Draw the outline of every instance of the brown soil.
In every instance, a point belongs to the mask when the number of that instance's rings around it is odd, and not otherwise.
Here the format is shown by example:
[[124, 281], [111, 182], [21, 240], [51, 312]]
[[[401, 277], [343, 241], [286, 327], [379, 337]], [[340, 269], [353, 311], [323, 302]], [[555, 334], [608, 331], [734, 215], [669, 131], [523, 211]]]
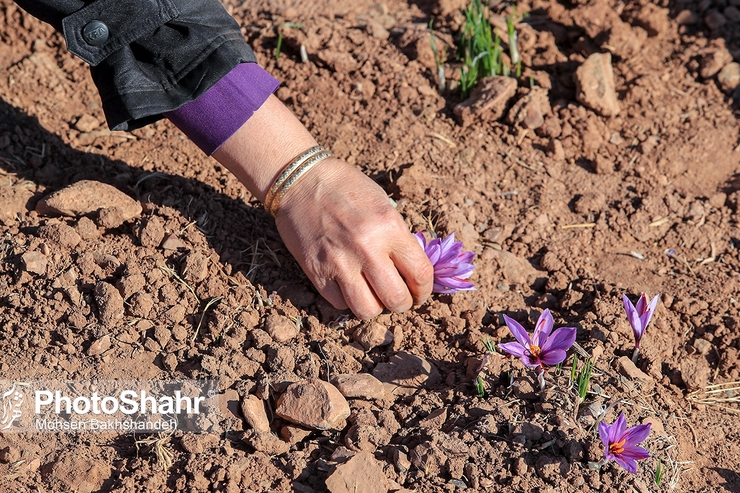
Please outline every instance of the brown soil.
[[[402, 351], [423, 357], [440, 371], [436, 383], [380, 401], [350, 399], [351, 422], [378, 428], [363, 438], [358, 431], [310, 431], [280, 453], [241, 440], [248, 428], [239, 414], [224, 417], [233, 431], [222, 435], [178, 435], [165, 445], [174, 455], [174, 464], [163, 472], [149, 450], [137, 451], [133, 437], [83, 434], [1, 435], [0, 491], [326, 491], [326, 479], [346, 453], [339, 446], [372, 451], [391, 487], [422, 491], [615, 491], [740, 492], [740, 417], [718, 405], [692, 404], [687, 395], [707, 385], [740, 380], [740, 160], [738, 107], [704, 68], [722, 45], [740, 62], [737, 0], [583, 1], [534, 0], [518, 4], [518, 12], [530, 12], [520, 37], [526, 76], [548, 89], [552, 113], [535, 133], [503, 121], [459, 126], [451, 109], [460, 101], [455, 92], [438, 93], [426, 26], [433, 15], [440, 43], [453, 38], [460, 23], [459, 1], [247, 2], [227, 2], [263, 64], [284, 83], [278, 93], [323, 144], [368, 173], [390, 193], [413, 231], [432, 228], [439, 234], [454, 232], [477, 255], [476, 292], [437, 297], [410, 313], [377, 317], [395, 335], [393, 344], [365, 351], [351, 338], [359, 322], [345, 319], [318, 296], [280, 241], [272, 220], [225, 169], [206, 157], [166, 121], [126, 134], [108, 132], [86, 65], [65, 51], [63, 37], [3, 0], [0, 11], [0, 367], [1, 379], [182, 378], [219, 376], [229, 400], [256, 393], [267, 398], [272, 410], [286, 381], [339, 373], [368, 373]], [[532, 375], [515, 360], [494, 356], [485, 371], [486, 397], [478, 398], [471, 383], [488, 335], [497, 343], [511, 338], [499, 315], [506, 313], [530, 328], [543, 308], [552, 309], [557, 325], [578, 327], [578, 344], [596, 359], [591, 392], [575, 421], [568, 371], [550, 371], [548, 390], [540, 396]], [[643, 461], [635, 477], [612, 465], [595, 472], [587, 464], [603, 454], [589, 410], [620, 400], [607, 421], [623, 410], [631, 426], [649, 419], [655, 425], [645, 446], [668, 467], [662, 486], [654, 485], [655, 458]], [[35, 213], [36, 202], [51, 192], [84, 178], [111, 184], [143, 203], [141, 217], [123, 223], [107, 218], [54, 218]], [[589, 54], [611, 50], [620, 114], [604, 118], [576, 101], [573, 73]], [[635, 372], [616, 363], [632, 351], [632, 336], [619, 297], [644, 291], [662, 295]], [[299, 337], [280, 345], [263, 330], [271, 314], [299, 318]], [[283, 54], [274, 60], [277, 24], [302, 21], [303, 31], [287, 30]], [[49, 260], [45, 270], [28, 266], [27, 252], [40, 252]], [[198, 339], [190, 341], [209, 299], [223, 298], [206, 312]], [[171, 233], [181, 240], [182, 249], [164, 249], [159, 245]], [[195, 291], [191, 292], [162, 267], [175, 269]], [[301, 63], [297, 44], [305, 43], [311, 63]], [[106, 282], [127, 298], [121, 313], [117, 294], [107, 291]], [[446, 72], [451, 80], [457, 71], [450, 55]], [[269, 425], [276, 434], [285, 423], [275, 417]], [[727, 23], [715, 27], [718, 12], [725, 12]], [[547, 152], [553, 138], [564, 152]]]

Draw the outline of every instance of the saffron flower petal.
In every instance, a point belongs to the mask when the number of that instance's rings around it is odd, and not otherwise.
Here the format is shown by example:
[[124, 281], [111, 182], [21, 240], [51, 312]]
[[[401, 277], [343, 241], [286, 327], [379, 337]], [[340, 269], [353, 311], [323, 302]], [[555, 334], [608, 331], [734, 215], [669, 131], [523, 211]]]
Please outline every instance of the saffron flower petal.
[[564, 327], [552, 332], [554, 322], [550, 310], [545, 310], [539, 318], [534, 332], [531, 336], [519, 323], [503, 314], [504, 321], [517, 341], [498, 345], [502, 351], [521, 359], [524, 365], [531, 368], [548, 366], [558, 364], [566, 358], [566, 351], [572, 346], [575, 341], [577, 333], [575, 328]]
[[545, 309], [538, 319], [532, 338], [532, 342], [534, 345], [542, 347], [550, 335], [554, 326], [554, 321], [549, 309]]
[[516, 321], [505, 315], [503, 315], [504, 320], [507, 326], [516, 339], [523, 347], [527, 347], [531, 344], [531, 340], [529, 335], [523, 327]]
[[542, 347], [542, 352], [548, 352], [552, 350], [560, 350], [565, 351], [574, 345], [577, 334], [576, 328], [564, 327], [555, 331], [547, 340]]
[[616, 420], [611, 426], [603, 422], [599, 422], [599, 436], [605, 448], [604, 452], [606, 460], [612, 460], [631, 473], [637, 473], [637, 460], [641, 460], [649, 457], [649, 452], [638, 444], [646, 439], [650, 432], [651, 423], [640, 425], [627, 429], [625, 415], [622, 412]]
[[636, 305], [633, 305], [627, 296], [623, 293], [623, 304], [630, 324], [633, 330], [635, 341], [635, 347], [639, 348], [641, 339], [657, 307], [659, 299], [659, 295], [657, 295], [648, 303], [646, 294], [642, 292]]
[[499, 344], [499, 348], [507, 353], [519, 358], [523, 358], [527, 353], [524, 346], [523, 346], [517, 342], [511, 342], [507, 343]]
[[540, 360], [544, 365], [553, 366], [558, 364], [564, 361], [567, 355], [565, 350], [559, 349], [552, 349], [546, 352], [543, 351]]
[[459, 291], [475, 290], [474, 284], [468, 280], [476, 267], [471, 263], [475, 256], [475, 252], [463, 251], [463, 243], [455, 241], [454, 232], [444, 239], [435, 238], [427, 241], [422, 231], [414, 234], [434, 267], [434, 276], [433, 293], [453, 294]]

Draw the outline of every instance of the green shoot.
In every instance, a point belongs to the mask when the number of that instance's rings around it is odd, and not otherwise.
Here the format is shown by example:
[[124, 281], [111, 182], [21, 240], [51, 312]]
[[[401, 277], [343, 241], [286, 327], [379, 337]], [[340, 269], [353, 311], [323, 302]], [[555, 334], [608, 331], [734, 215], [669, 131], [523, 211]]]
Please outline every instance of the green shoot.
[[533, 89], [536, 85], [536, 84], [532, 76], [530, 76], [529, 79], [530, 89]]
[[589, 386], [592, 369], [592, 364], [589, 357], [585, 362], [583, 367], [579, 373], [576, 380], [578, 392], [581, 402], [585, 399]]
[[463, 12], [465, 20], [461, 30], [458, 56], [463, 62], [461, 69], [461, 89], [463, 98], [467, 98], [473, 87], [480, 78], [500, 74], [501, 49], [498, 34], [494, 34], [489, 18], [488, 8], [483, 5], [482, 0], [471, 0], [469, 6]]
[[476, 392], [479, 397], [484, 397], [485, 395], [485, 389], [483, 380], [481, 375], [479, 374], [477, 378], [474, 382], [474, 387], [475, 385]]
[[434, 56], [437, 73], [438, 83], [438, 88], [439, 92], [443, 92], [446, 86], [446, 82], [444, 64], [444, 60], [446, 57], [445, 49], [443, 45], [441, 52], [441, 56], [437, 48], [435, 35], [433, 29], [433, 19], [429, 21], [430, 41], [431, 46]]
[[283, 36], [281, 28], [285, 27], [296, 28], [300, 29], [303, 28], [303, 24], [297, 23], [286, 22], [278, 25], [276, 28], [278, 35], [276, 50], [275, 59], [278, 60], [281, 52], [282, 44], [283, 40]]
[[521, 61], [517, 44], [517, 33], [515, 29], [516, 15], [516, 8], [513, 6], [512, 15], [507, 17], [506, 21], [509, 40], [509, 51], [511, 62], [516, 68], [516, 73], [517, 77], [521, 77]]
[[572, 382], [576, 381], [576, 376], [578, 364], [578, 358], [577, 354], [573, 354], [573, 361], [571, 369], [570, 380]]
[[660, 486], [662, 480], [665, 473], [665, 469], [662, 464], [662, 462], [660, 458], [658, 458], [658, 461], [656, 466], [655, 475], [655, 482], [656, 486]]
[[491, 337], [487, 336], [483, 341], [483, 343], [487, 351], [491, 353], [496, 353], [496, 350], [495, 345]]

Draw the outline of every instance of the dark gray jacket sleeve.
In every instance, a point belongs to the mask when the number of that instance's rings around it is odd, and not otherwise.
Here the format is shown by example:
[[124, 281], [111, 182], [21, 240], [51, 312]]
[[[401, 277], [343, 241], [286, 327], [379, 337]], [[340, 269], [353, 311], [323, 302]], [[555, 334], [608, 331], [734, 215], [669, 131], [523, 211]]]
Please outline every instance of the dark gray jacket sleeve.
[[160, 119], [162, 113], [176, 109], [196, 98], [213, 85], [239, 63], [257, 61], [241, 34], [240, 27], [217, 0], [16, 0], [17, 4], [32, 15], [51, 24], [64, 35], [68, 49], [90, 65], [93, 79], [99, 90], [109, 127], [115, 130], [130, 130]]

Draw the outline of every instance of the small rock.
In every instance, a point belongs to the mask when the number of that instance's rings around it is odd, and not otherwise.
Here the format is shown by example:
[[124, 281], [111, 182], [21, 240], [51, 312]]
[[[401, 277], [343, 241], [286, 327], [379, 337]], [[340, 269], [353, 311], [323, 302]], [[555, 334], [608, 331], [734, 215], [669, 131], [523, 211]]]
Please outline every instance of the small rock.
[[23, 254], [21, 257], [26, 271], [40, 275], [44, 275], [48, 264], [48, 258], [40, 252], [35, 251], [31, 251]]
[[705, 388], [708, 384], [712, 372], [706, 359], [703, 355], [691, 357], [682, 358], [680, 362], [680, 370], [681, 378], [689, 392]]
[[724, 44], [723, 40], [716, 40], [716, 48], [711, 51], [702, 57], [699, 63], [700, 67], [699, 72], [700, 76], [704, 78], [710, 78], [717, 74], [727, 65], [734, 61], [731, 54]]
[[727, 199], [727, 195], [723, 192], [718, 192], [714, 194], [709, 198], [709, 203], [711, 207], [718, 209], [724, 206]]
[[708, 29], [713, 30], [717, 29], [725, 25], [727, 21], [726, 17], [723, 14], [716, 10], [709, 10], [706, 14], [704, 18], [704, 22]]
[[185, 249], [189, 247], [185, 244], [176, 234], [172, 233], [167, 235], [163, 242], [162, 241], [161, 247], [165, 250], [172, 250]]
[[128, 301], [129, 310], [130, 314], [136, 317], [148, 318], [154, 305], [154, 300], [148, 293], [142, 292], [137, 292], [131, 296], [131, 297]]
[[83, 180], [68, 186], [40, 200], [35, 208], [38, 213], [44, 215], [61, 215], [73, 217], [83, 216], [110, 207], [118, 207], [126, 221], [139, 216], [142, 211], [141, 204], [116, 188], [107, 184], [91, 180]]
[[679, 25], [691, 25], [699, 23], [699, 18], [697, 14], [685, 8], [676, 15], [675, 20]]
[[338, 73], [347, 73], [355, 71], [359, 68], [360, 64], [349, 52], [343, 51], [335, 51], [328, 49], [323, 49], [318, 51], [315, 55], [332, 70]]
[[728, 94], [733, 93], [740, 85], [740, 63], [732, 62], [726, 65], [719, 73], [717, 77], [720, 86], [723, 91]]
[[358, 398], [367, 400], [371, 399], [376, 400], [384, 400], [389, 397], [382, 382], [370, 374], [364, 373], [362, 374], [342, 374], [334, 376], [332, 382], [342, 394], [345, 398]]
[[540, 426], [527, 422], [518, 422], [514, 427], [512, 431], [512, 435], [519, 435], [524, 437], [527, 442], [533, 443], [537, 442], [542, 438], [544, 431]]
[[547, 90], [541, 87], [534, 87], [527, 94], [514, 104], [508, 114], [507, 119], [510, 124], [515, 125], [520, 124], [525, 128], [533, 130], [541, 127], [545, 122], [544, 117], [552, 113]]
[[241, 410], [247, 423], [256, 431], [261, 432], [269, 432], [270, 430], [269, 421], [265, 409], [263, 401], [254, 395], [247, 395], [241, 402]]
[[565, 160], [565, 154], [563, 146], [561, 141], [557, 139], [550, 139], [547, 148], [547, 152], [555, 161], [560, 162]]
[[387, 493], [390, 487], [389, 482], [383, 471], [382, 463], [375, 459], [372, 453], [366, 452], [360, 452], [346, 462], [337, 466], [336, 470], [330, 474], [326, 481], [326, 486], [330, 493]]
[[393, 334], [383, 325], [376, 322], [366, 322], [362, 324], [354, 331], [353, 336], [354, 340], [361, 344], [365, 349], [367, 351], [375, 347], [389, 344], [393, 342]]
[[615, 85], [610, 53], [593, 53], [575, 72], [576, 96], [577, 100], [603, 116], [616, 116], [620, 111]]
[[594, 172], [599, 175], [603, 175], [610, 174], [614, 173], [615, 169], [613, 160], [609, 158], [599, 155], [597, 155], [595, 159], [592, 163], [592, 167], [594, 168]]
[[706, 355], [713, 351], [712, 350], [713, 347], [711, 343], [705, 339], [701, 338], [695, 340], [693, 344], [694, 348], [701, 354]]
[[509, 101], [516, 93], [518, 85], [516, 79], [509, 77], [494, 76], [481, 79], [469, 98], [455, 106], [453, 111], [462, 126], [467, 126], [477, 120], [488, 122], [496, 121], [503, 116]]
[[407, 454], [395, 447], [392, 450], [392, 459], [397, 471], [402, 474], [406, 473], [410, 468], [412, 464], [408, 458]]
[[118, 288], [124, 300], [126, 300], [134, 294], [144, 289], [146, 285], [146, 278], [141, 274], [131, 274], [123, 277], [116, 283], [116, 287]]
[[162, 326], [159, 326], [154, 329], [154, 335], [153, 333], [154, 338], [160, 345], [163, 349], [168, 344], [172, 337], [171, 331], [166, 328]]
[[423, 418], [419, 423], [419, 428], [426, 428], [440, 430], [445, 423], [447, 419], [447, 408], [438, 408], [430, 413], [427, 417]]
[[644, 382], [653, 382], [653, 378], [648, 375], [638, 368], [636, 366], [628, 356], [622, 356], [615, 363], [617, 371], [633, 380], [636, 380]]
[[88, 114], [83, 114], [77, 121], [74, 126], [74, 128], [81, 132], [90, 132], [98, 128], [100, 124], [96, 118]]
[[110, 349], [111, 345], [111, 339], [109, 335], [106, 335], [93, 342], [90, 346], [87, 353], [91, 356], [96, 356], [101, 354]]
[[373, 375], [382, 382], [388, 384], [387, 388], [395, 394], [406, 395], [410, 395], [416, 392], [419, 388], [432, 386], [439, 382], [440, 376], [438, 369], [432, 364], [421, 357], [404, 352], [399, 352], [390, 358], [389, 363], [381, 363], [377, 365], [373, 371]]
[[280, 433], [280, 437], [285, 441], [292, 445], [300, 442], [307, 437], [312, 433], [312, 431], [292, 425], [286, 425], [281, 428]]
[[112, 207], [107, 207], [99, 211], [97, 222], [98, 226], [108, 229], [114, 229], [120, 227], [126, 220], [123, 210], [117, 206]]
[[334, 451], [331, 456], [331, 460], [334, 462], [344, 462], [355, 455], [358, 452], [348, 449], [347, 447], [340, 445]]
[[154, 248], [159, 247], [164, 238], [165, 233], [163, 221], [157, 216], [151, 216], [146, 221], [141, 228], [139, 232], [139, 240], [142, 246]]
[[271, 313], [266, 317], [264, 329], [272, 338], [276, 342], [283, 344], [295, 338], [298, 334], [298, 329], [295, 323], [287, 317], [275, 313]]
[[290, 449], [290, 445], [269, 432], [259, 432], [255, 430], [252, 430], [243, 437], [243, 441], [252, 447], [258, 452], [262, 452], [268, 455], [279, 455], [287, 453]]
[[181, 275], [185, 280], [189, 280], [194, 282], [198, 282], [202, 281], [208, 277], [209, 267], [209, 259], [200, 253], [196, 252], [190, 252], [183, 262]]
[[124, 303], [120, 293], [113, 285], [103, 281], [96, 283], [95, 292], [95, 297], [99, 310], [99, 317], [101, 322], [105, 325], [109, 325], [124, 317]]
[[326, 382], [316, 379], [297, 382], [289, 385], [284, 394], [280, 396], [277, 402], [276, 414], [287, 421], [313, 429], [325, 430], [334, 429], [343, 429], [346, 423], [346, 419], [350, 414], [350, 409], [346, 400], [334, 386]]
[[187, 314], [187, 309], [182, 305], [178, 304], [173, 306], [167, 310], [162, 314], [163, 318], [169, 323], [173, 325], [178, 324], [184, 320]]
[[[528, 377], [519, 377], [513, 382], [512, 386], [514, 394], [521, 399], [526, 400], [539, 400], [539, 392], [535, 389], [535, 385], [533, 381]], [[539, 389], [539, 386], [536, 388]]]
[[76, 230], [77, 232], [83, 240], [92, 240], [97, 239], [100, 235], [97, 225], [89, 218], [84, 216], [77, 221]]
[[388, 39], [390, 35], [389, 31], [380, 23], [372, 20], [367, 23], [366, 28], [367, 31], [372, 37], [383, 40]]

